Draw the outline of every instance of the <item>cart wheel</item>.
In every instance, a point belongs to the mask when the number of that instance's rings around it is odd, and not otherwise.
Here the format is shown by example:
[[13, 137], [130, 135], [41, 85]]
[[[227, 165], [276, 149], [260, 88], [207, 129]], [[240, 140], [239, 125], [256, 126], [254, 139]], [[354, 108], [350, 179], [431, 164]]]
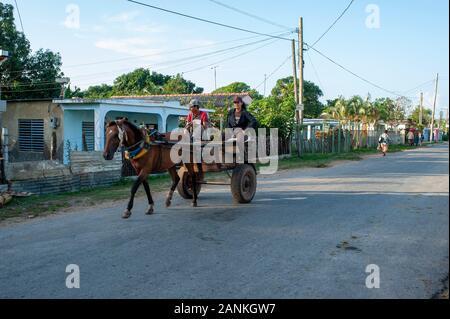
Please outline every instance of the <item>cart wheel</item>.
[[257, 184], [256, 176], [256, 172], [252, 165], [244, 164], [240, 165], [233, 170], [231, 181], [231, 191], [234, 198], [238, 203], [246, 204], [251, 202], [255, 196]]
[[[181, 167], [178, 172], [179, 178], [180, 176], [180, 181], [177, 186], [177, 190], [180, 196], [185, 199], [193, 199], [192, 181], [188, 173], [188, 171], [185, 167]], [[202, 184], [197, 184], [197, 197], [199, 193], [200, 193]]]

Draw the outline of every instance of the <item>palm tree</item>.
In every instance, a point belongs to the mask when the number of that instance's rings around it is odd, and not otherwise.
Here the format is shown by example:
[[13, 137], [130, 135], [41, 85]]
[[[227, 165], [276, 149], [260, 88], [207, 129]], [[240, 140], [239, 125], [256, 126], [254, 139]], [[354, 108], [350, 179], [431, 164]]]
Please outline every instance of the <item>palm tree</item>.
[[325, 109], [321, 116], [321, 117], [334, 119], [339, 121], [341, 125], [343, 125], [347, 124], [349, 119], [348, 116], [347, 101], [341, 96], [331, 105]]
[[[353, 122], [353, 129], [356, 130], [356, 126], [358, 129], [359, 130], [362, 119], [364, 117], [365, 113], [364, 104], [364, 100], [359, 96], [353, 96], [350, 100], [348, 104], [348, 112], [351, 122]], [[356, 134], [356, 145], [359, 146], [359, 134]]]

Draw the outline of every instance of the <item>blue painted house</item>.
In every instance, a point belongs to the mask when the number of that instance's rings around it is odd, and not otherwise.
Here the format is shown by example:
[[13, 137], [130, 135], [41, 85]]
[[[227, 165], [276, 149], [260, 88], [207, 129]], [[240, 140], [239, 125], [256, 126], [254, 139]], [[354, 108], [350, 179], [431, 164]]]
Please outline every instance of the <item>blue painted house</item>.
[[[189, 111], [187, 106], [180, 103], [180, 101], [156, 101], [149, 98], [132, 98], [90, 99], [74, 99], [54, 100], [53, 102], [58, 104], [62, 107], [63, 113], [65, 151], [64, 158], [64, 163], [67, 164], [69, 160], [68, 155], [68, 149], [82, 151], [103, 151], [105, 139], [105, 126], [111, 121], [121, 118], [126, 117], [133, 123], [138, 126], [144, 124], [157, 129], [161, 132], [169, 132], [179, 127], [180, 117], [186, 117]], [[213, 110], [204, 110], [210, 113]]]

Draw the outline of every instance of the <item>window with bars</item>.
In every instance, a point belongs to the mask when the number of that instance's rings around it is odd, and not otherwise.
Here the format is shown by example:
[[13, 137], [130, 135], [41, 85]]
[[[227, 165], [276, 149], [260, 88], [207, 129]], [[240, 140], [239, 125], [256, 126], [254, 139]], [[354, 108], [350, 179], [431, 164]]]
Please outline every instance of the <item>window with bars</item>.
[[19, 150], [23, 152], [44, 152], [44, 119], [18, 119], [19, 133]]
[[83, 151], [94, 151], [95, 138], [95, 126], [94, 122], [82, 122], [83, 145]]

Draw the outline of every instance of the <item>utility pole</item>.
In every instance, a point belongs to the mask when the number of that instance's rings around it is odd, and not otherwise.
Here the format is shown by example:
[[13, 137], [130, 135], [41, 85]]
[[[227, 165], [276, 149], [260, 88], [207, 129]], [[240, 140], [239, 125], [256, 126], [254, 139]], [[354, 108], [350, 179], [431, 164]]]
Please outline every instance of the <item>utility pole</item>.
[[[293, 38], [292, 43], [292, 52], [293, 70], [294, 88], [294, 92], [296, 107], [298, 107], [299, 103], [299, 89], [297, 75], [296, 51], [295, 41]], [[300, 146], [301, 146], [300, 139], [300, 133], [299, 124], [300, 122], [299, 117], [297, 109], [295, 113], [296, 121], [296, 145], [298, 157], [302, 156], [301, 155]]]
[[303, 118], [304, 104], [303, 106], [304, 98], [304, 59], [303, 52], [304, 54], [303, 32], [303, 19], [304, 18], [300, 17], [299, 24], [298, 43], [299, 41], [299, 53], [298, 51], [299, 57], [298, 63], [299, 67], [299, 97], [300, 111], [299, 109], [300, 125], [304, 124], [303, 123]]
[[[298, 54], [299, 75], [298, 106], [298, 118], [297, 125], [299, 131], [303, 125], [304, 109], [304, 73], [303, 75], [304, 67], [304, 60], [303, 55], [304, 51], [303, 32], [303, 19], [304, 18], [300, 17], [299, 22], [298, 43], [299, 47]], [[302, 152], [301, 147], [301, 143], [299, 143], [299, 147], [298, 151], [300, 156]]]
[[445, 125], [446, 123], [445, 128], [446, 133], [448, 136], [448, 127], [447, 129], [449, 122], [449, 110], [447, 107], [446, 112], [446, 120]]
[[432, 116], [431, 123], [430, 140], [430, 142], [433, 142], [433, 135], [435, 118], [435, 114], [437, 98], [438, 86], [439, 79], [439, 75], [438, 73], [436, 79], [435, 94], [434, 99]]
[[266, 96], [266, 92], [267, 78], [267, 74], [264, 74], [264, 98]]
[[[292, 40], [292, 51], [293, 69], [294, 87], [294, 89], [295, 101], [298, 106], [299, 103], [299, 88], [298, 83], [297, 72], [296, 53], [295, 40]], [[298, 115], [296, 111], [296, 116]]]
[[[6, 59], [7, 61], [10, 55], [8, 51], [5, 51], [0, 48], [0, 65], [6, 61]], [[1, 99], [1, 83], [0, 85], [0, 101]]]
[[422, 126], [423, 124], [423, 91], [420, 96], [420, 101], [419, 118], [419, 125]]
[[210, 68], [214, 70], [214, 78], [215, 86], [215, 90], [217, 90], [217, 72], [216, 70], [218, 66], [213, 66], [215, 67]]

